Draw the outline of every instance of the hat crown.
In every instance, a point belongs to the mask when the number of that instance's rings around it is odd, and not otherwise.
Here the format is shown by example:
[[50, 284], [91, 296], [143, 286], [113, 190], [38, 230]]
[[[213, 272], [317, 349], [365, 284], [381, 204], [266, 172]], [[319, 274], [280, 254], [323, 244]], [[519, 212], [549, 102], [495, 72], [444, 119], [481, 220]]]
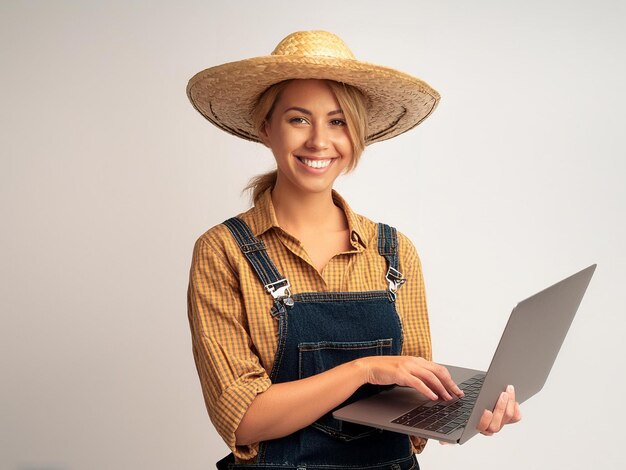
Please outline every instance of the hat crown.
[[330, 57], [342, 59], [355, 59], [355, 57], [344, 41], [334, 34], [324, 31], [300, 31], [291, 34], [284, 38], [276, 47], [271, 55], [290, 56], [301, 56]]

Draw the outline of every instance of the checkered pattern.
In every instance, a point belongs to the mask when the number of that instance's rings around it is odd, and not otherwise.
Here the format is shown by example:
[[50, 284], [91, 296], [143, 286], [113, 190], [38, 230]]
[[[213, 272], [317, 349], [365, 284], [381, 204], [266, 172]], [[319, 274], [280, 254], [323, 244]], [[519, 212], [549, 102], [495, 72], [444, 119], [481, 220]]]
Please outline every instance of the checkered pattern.
[[[188, 295], [188, 313], [191, 330], [194, 356], [209, 416], [221, 436], [239, 460], [250, 460], [256, 456], [258, 445], [235, 446], [235, 432], [245, 412], [257, 394], [266, 390], [271, 384], [269, 377], [277, 345], [277, 321], [269, 313], [273, 300], [264, 288], [225, 225], [220, 224], [210, 229], [197, 240], [194, 248]], [[239, 216], [249, 225], [254, 235], [264, 241], [268, 254], [280, 272], [290, 281], [292, 293], [311, 292], [338, 292], [386, 290], [386, 261], [377, 251], [377, 224], [362, 216], [355, 214], [337, 193], [333, 192], [334, 203], [344, 210], [348, 221], [352, 249], [332, 258], [321, 274], [313, 266], [302, 244], [278, 226], [269, 190], [253, 208]], [[408, 281], [398, 290], [397, 307], [403, 326], [403, 354], [431, 358], [431, 343], [424, 286], [419, 258], [411, 242], [399, 232], [399, 269]], [[421, 452], [425, 444], [424, 440], [416, 437], [413, 441], [416, 452]]]

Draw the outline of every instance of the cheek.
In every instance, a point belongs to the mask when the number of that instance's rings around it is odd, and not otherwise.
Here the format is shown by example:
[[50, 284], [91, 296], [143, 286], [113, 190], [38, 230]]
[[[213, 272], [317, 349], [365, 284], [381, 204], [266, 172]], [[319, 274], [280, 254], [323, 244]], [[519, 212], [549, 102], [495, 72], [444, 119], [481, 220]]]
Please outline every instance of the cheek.
[[301, 135], [297, 131], [281, 129], [281, 131], [275, 133], [272, 140], [273, 145], [272, 147], [275, 153], [279, 153], [284, 155], [289, 153], [301, 147], [302, 143]]
[[341, 140], [340, 148], [340, 152], [341, 152], [343, 157], [348, 161], [348, 163], [352, 160], [353, 156], [353, 146], [351, 141], [349, 137], [345, 135], [345, 138]]
[[285, 169], [295, 164], [294, 160], [293, 155], [295, 148], [288, 139], [286, 140], [281, 140], [277, 142], [275, 140], [273, 147], [271, 149], [275, 159], [278, 167]]

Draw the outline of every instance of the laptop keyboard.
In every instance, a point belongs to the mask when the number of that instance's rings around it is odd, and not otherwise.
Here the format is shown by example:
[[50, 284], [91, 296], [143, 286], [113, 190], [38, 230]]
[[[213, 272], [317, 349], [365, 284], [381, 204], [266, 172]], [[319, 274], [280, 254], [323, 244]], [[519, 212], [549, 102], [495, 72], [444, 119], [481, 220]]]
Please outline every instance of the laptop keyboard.
[[438, 402], [423, 404], [413, 409], [392, 421], [392, 423], [423, 429], [445, 434], [449, 434], [459, 428], [464, 426], [469, 418], [480, 390], [482, 386], [485, 374], [478, 374], [473, 377], [459, 384], [459, 388], [464, 391], [464, 397], [454, 401], [448, 402]]

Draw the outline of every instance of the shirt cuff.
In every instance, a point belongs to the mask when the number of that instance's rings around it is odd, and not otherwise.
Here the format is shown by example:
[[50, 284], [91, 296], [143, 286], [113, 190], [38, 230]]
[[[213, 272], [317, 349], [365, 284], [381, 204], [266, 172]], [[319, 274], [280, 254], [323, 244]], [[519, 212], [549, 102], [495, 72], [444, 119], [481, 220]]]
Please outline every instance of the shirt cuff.
[[413, 447], [413, 453], [418, 454], [420, 454], [424, 449], [428, 441], [429, 440], [418, 436], [409, 436]]
[[224, 421], [221, 426], [216, 426], [221, 436], [234, 455], [237, 461], [247, 461], [253, 459], [258, 454], [258, 443], [247, 445], [236, 445], [236, 440], [235, 433], [242, 419], [250, 405], [257, 395], [267, 390], [271, 384], [269, 377], [265, 376], [251, 381], [243, 382], [239, 381], [230, 386], [221, 396], [216, 404], [217, 408], [222, 412]]

